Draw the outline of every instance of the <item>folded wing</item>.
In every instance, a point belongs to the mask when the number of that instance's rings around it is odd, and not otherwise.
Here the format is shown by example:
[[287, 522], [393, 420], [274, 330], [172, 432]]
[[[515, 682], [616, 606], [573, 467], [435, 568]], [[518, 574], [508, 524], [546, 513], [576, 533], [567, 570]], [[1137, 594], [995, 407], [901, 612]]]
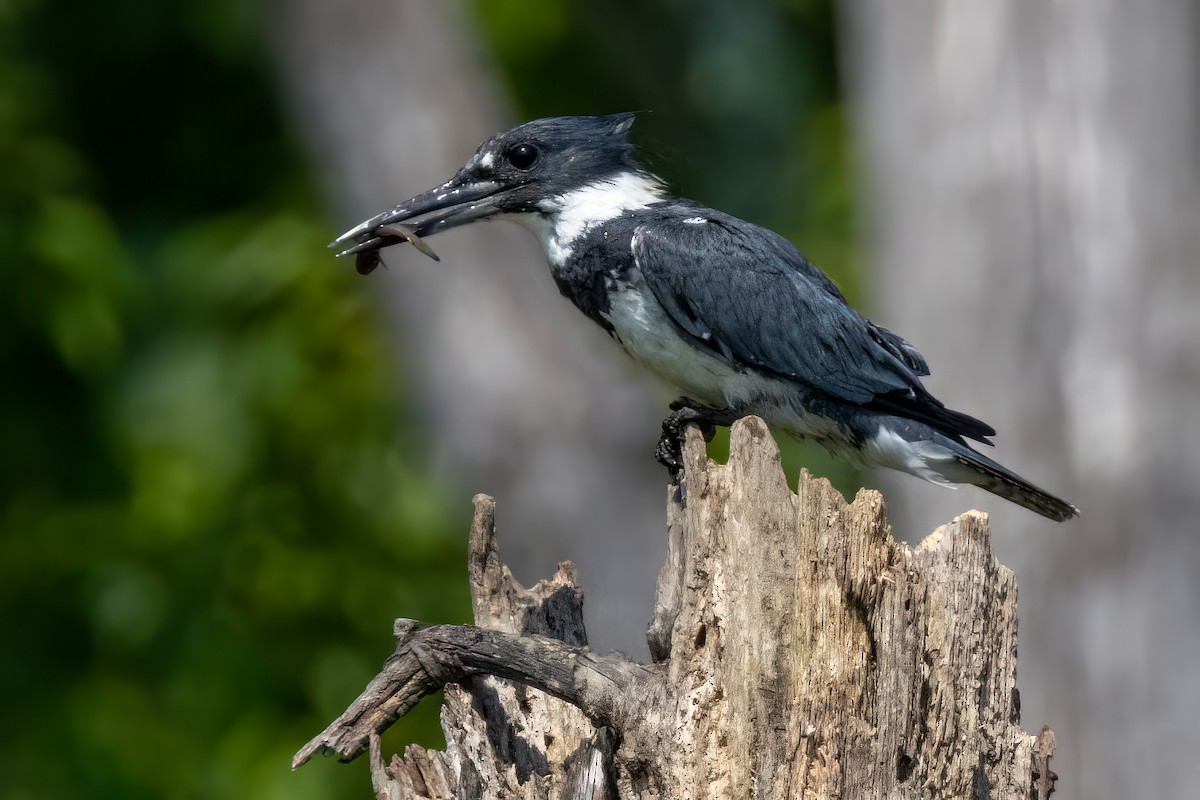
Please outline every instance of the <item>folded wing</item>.
[[954, 438], [968, 437], [985, 443], [994, 430], [973, 417], [946, 408], [923, 387], [919, 376], [930, 374], [925, 360], [911, 344], [885, 328], [876, 326], [848, 305], [834, 283], [806, 259], [785, 239], [770, 231], [706, 208], [688, 217], [671, 214], [639, 226], [633, 239], [635, 260], [649, 286], [671, 318], [688, 337], [736, 368], [754, 367], [794, 381], [842, 401], [924, 422]]

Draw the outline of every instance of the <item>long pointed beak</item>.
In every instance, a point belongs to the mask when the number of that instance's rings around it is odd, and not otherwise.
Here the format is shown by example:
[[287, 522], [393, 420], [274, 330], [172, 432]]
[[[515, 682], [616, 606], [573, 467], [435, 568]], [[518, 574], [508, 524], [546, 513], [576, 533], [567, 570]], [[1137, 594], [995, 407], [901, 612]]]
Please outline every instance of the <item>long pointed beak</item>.
[[[497, 213], [496, 198], [506, 187], [494, 181], [480, 181], [460, 173], [444, 184], [422, 193], [352, 228], [333, 241], [329, 247], [343, 247], [337, 255], [370, 254], [384, 247], [408, 241], [424, 253], [437, 260], [437, 256], [421, 241], [421, 237], [429, 236]], [[368, 260], [370, 272], [379, 261], [376, 256]], [[359, 261], [359, 271], [363, 273], [363, 261]]]

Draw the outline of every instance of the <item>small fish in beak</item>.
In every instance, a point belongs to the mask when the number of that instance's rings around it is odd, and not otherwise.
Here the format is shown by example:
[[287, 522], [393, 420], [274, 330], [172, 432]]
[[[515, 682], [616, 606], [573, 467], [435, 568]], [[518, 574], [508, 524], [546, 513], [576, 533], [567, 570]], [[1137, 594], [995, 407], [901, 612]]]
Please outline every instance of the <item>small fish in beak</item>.
[[394, 235], [407, 241], [411, 244], [420, 252], [435, 261], [440, 261], [440, 258], [431, 247], [410, 228], [406, 226], [396, 223], [382, 226], [378, 229], [378, 233], [384, 233]]
[[[409, 227], [397, 223], [381, 226], [375, 233], [383, 234], [402, 239], [410, 243], [420, 252], [435, 261], [440, 261], [440, 258], [432, 248]], [[355, 263], [356, 271], [361, 275], [367, 275], [374, 271], [382, 262], [380, 249], [373, 249], [355, 253]]]

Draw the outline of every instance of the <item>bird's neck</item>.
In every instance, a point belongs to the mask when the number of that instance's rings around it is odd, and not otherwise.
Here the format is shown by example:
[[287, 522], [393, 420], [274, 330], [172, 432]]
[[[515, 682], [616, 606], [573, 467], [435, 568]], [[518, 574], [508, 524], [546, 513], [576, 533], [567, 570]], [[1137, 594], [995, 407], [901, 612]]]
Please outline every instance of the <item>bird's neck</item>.
[[523, 214], [513, 219], [537, 234], [551, 264], [561, 265], [570, 259], [576, 244], [594, 227], [630, 211], [646, 208], [667, 198], [665, 187], [661, 180], [646, 172], [626, 171], [587, 183], [565, 193], [547, 198], [539, 202], [537, 213]]

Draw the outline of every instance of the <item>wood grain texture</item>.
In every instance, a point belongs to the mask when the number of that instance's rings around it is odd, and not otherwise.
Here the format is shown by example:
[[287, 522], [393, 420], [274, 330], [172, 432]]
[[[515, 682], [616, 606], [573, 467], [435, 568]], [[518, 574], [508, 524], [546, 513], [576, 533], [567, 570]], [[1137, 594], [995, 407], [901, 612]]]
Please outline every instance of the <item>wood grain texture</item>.
[[[1012, 574], [992, 557], [987, 517], [972, 511], [939, 528], [916, 547], [893, 541], [880, 494], [864, 490], [849, 504], [826, 481], [801, 473], [796, 493], [787, 486], [773, 439], [760, 419], [746, 418], [732, 427], [730, 460], [723, 466], [708, 460], [700, 432], [688, 429], [682, 482], [669, 488], [669, 554], [660, 576], [649, 636], [654, 665], [589, 652], [582, 622], [582, 595], [568, 563], [552, 579], [525, 590], [498, 558], [492, 500], [478, 496], [471, 538], [470, 572], [477, 626], [428, 626], [401, 619], [397, 624], [398, 649], [356, 704], [297, 755], [296, 765], [323, 750], [348, 760], [370, 746], [375, 793], [388, 798], [794, 798], [1046, 798], [1053, 789], [1053, 733], [1030, 736], [1020, 728], [1016, 684], [1016, 589]], [[444, 754], [413, 747], [384, 766], [377, 735], [420, 698], [446, 684]]]

